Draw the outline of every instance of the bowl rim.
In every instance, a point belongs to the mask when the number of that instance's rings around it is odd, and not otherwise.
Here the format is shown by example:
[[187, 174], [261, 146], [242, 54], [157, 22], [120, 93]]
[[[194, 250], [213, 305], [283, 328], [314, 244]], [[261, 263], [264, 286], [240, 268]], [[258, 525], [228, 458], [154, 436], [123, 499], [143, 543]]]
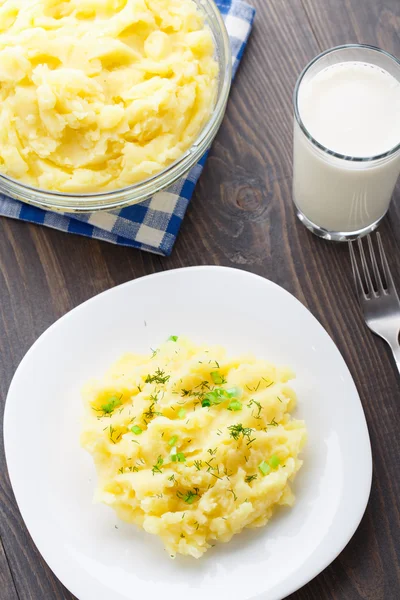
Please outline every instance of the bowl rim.
[[207, 151], [215, 137], [223, 120], [231, 86], [232, 74], [232, 53], [229, 36], [221, 13], [214, 0], [194, 0], [197, 6], [203, 13], [208, 21], [212, 18], [216, 23], [222, 38], [222, 53], [224, 61], [220, 68], [219, 76], [221, 83], [218, 97], [210, 118], [204, 126], [190, 148], [180, 157], [161, 171], [142, 181], [126, 187], [102, 192], [80, 193], [72, 193], [41, 189], [24, 183], [0, 172], [0, 193], [40, 208], [57, 212], [84, 213], [114, 209], [118, 209], [142, 202], [173, 184], [194, 167]]

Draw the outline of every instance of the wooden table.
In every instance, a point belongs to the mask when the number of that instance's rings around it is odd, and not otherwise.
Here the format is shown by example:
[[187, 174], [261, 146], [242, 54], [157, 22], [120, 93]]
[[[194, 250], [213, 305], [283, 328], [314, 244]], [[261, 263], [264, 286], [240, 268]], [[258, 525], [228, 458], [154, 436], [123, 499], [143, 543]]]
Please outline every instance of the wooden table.
[[[296, 77], [305, 64], [322, 50], [342, 43], [359, 42], [377, 45], [400, 57], [400, 0], [252, 0], [258, 11], [255, 28], [231, 95], [227, 114], [189, 209], [171, 258], [165, 258], [6, 219], [0, 219], [0, 399], [4, 404], [10, 381], [23, 355], [45, 329], [66, 312], [101, 291], [146, 274], [182, 266], [205, 264], [227, 265], [260, 274], [283, 286], [303, 302], [328, 330], [344, 356], [358, 387], [370, 429], [375, 469], [370, 502], [358, 531], [337, 560], [305, 588], [290, 596], [291, 600], [398, 600], [400, 596], [400, 421], [399, 376], [383, 342], [371, 334], [363, 323], [353, 292], [347, 246], [324, 242], [311, 235], [296, 219], [291, 201], [292, 93]], [[0, 505], [0, 597], [4, 600], [69, 600], [73, 598], [44, 563], [25, 528], [11, 490], [1, 444]], [[389, 213], [381, 228], [400, 290], [400, 185]], [[41, 467], [30, 463], [27, 451], [27, 469]]]

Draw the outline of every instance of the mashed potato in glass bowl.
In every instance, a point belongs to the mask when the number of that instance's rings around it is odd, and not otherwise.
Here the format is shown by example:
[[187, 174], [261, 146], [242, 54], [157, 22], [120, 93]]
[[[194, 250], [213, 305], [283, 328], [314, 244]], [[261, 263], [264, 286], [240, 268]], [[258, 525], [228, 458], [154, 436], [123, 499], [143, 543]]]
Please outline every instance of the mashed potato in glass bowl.
[[296, 402], [295, 393], [288, 383], [294, 376], [290, 369], [276, 366], [252, 356], [228, 357], [222, 347], [197, 346], [188, 339], [173, 336], [149, 356], [126, 354], [107, 372], [103, 379], [89, 382], [84, 391], [85, 414], [82, 429], [82, 445], [93, 457], [99, 478], [95, 498], [113, 508], [121, 519], [143, 527], [145, 531], [159, 536], [172, 558], [178, 553], [200, 558], [215, 541], [227, 542], [244, 528], [265, 526], [278, 506], [293, 506], [294, 500], [290, 484], [303, 463], [299, 456], [306, 439], [305, 423], [290, 416]]
[[188, 171], [209, 147], [222, 119], [229, 91], [231, 72], [231, 56], [228, 37], [218, 10], [212, 1], [176, 0], [38, 0], [29, 3], [23, 0], [0, 0], [0, 191], [24, 201], [54, 210], [79, 211], [114, 208], [141, 201], [168, 186]]

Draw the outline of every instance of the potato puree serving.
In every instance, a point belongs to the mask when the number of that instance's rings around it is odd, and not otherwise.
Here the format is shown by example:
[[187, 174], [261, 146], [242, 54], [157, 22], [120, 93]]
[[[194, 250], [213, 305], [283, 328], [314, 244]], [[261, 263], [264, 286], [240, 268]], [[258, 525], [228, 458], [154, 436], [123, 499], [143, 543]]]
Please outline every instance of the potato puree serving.
[[306, 440], [305, 422], [292, 419], [290, 413], [295, 406], [296, 396], [288, 382], [294, 376], [289, 369], [278, 367], [249, 355], [229, 359], [222, 347], [197, 346], [187, 339], [173, 336], [149, 356], [129, 354], [122, 357], [101, 379], [89, 382], [84, 390], [85, 417], [83, 421], [82, 444], [94, 458], [98, 476], [98, 485], [95, 498], [113, 508], [121, 519], [139, 525], [146, 531], [159, 536], [172, 558], [178, 553], [199, 558], [217, 540], [226, 542], [246, 527], [260, 527], [266, 524], [278, 505], [291, 506], [295, 500], [289, 484], [302, 465], [299, 454]]
[[193, 0], [0, 0], [0, 171], [27, 184], [48, 190], [79, 193], [100, 192], [124, 187], [148, 178], [178, 159], [194, 142], [213, 110], [217, 86], [218, 67], [214, 57], [214, 40]]

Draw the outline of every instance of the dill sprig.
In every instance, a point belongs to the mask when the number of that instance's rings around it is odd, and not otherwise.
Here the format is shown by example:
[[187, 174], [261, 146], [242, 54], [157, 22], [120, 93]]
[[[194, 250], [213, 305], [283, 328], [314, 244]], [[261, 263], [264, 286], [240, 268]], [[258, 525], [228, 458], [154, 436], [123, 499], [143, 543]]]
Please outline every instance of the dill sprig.
[[114, 435], [117, 431], [118, 430], [111, 425], [110, 425], [108, 429], [109, 429], [109, 438], [112, 443], [116, 444], [119, 439], [120, 439], [122, 435], [121, 431], [118, 435], [114, 440]]
[[110, 397], [107, 402], [108, 403], [103, 404], [99, 409], [94, 408], [93, 410], [97, 412], [101, 412], [104, 414], [101, 416], [110, 416], [117, 407], [121, 406], [122, 402], [122, 398], [123, 394], [119, 397], [115, 396]]
[[253, 431], [255, 431], [251, 428], [245, 427], [244, 428], [242, 424], [238, 423], [238, 424], [230, 426], [228, 428], [231, 437], [236, 440], [239, 440], [240, 436], [244, 437], [242, 438], [247, 438], [250, 442], [250, 437]]
[[163, 459], [160, 454], [158, 457], [156, 464], [152, 467], [153, 476], [156, 473], [162, 473], [161, 468], [163, 464]]
[[252, 412], [252, 416], [257, 419], [260, 419], [260, 416], [262, 408], [261, 404], [257, 401], [253, 399], [251, 399], [248, 404], [247, 406], [250, 407], [253, 405], [257, 407], [258, 411], [258, 412], [255, 416]]
[[157, 369], [153, 375], [148, 374], [145, 380], [145, 383], [153, 383], [164, 384], [168, 382], [170, 378], [170, 375], [166, 375], [164, 370], [157, 368]]
[[148, 409], [144, 414], [143, 416], [148, 420], [150, 420], [155, 416], [162, 416], [162, 413], [158, 412], [159, 411], [154, 411], [155, 402], [152, 402], [152, 403]]
[[257, 474], [252, 474], [254, 475], [249, 475], [245, 477], [245, 482], [248, 483], [249, 483], [254, 480], [257, 479]]
[[195, 500], [200, 498], [199, 493], [199, 488], [195, 487], [193, 491], [189, 491], [185, 493], [178, 491], [176, 494], [178, 498], [182, 500], [186, 503], [189, 504], [193, 504]]

